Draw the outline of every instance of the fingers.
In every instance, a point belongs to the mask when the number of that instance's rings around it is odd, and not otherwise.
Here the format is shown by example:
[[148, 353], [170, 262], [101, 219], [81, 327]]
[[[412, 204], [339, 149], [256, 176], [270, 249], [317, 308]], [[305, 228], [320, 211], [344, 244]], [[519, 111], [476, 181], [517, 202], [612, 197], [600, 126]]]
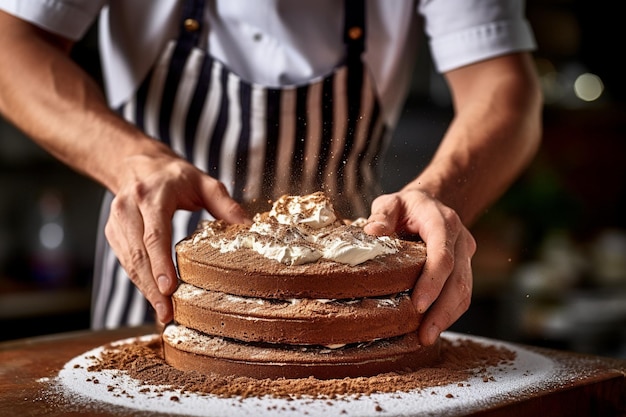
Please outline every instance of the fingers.
[[[135, 200], [124, 195], [118, 195], [112, 202], [110, 215], [105, 228], [105, 234], [128, 276], [155, 309], [159, 322], [166, 323], [172, 320], [172, 305], [169, 296], [164, 294], [160, 291], [154, 278], [153, 267], [151, 260], [159, 257], [154, 252], [163, 252], [163, 248], [155, 238], [157, 233], [151, 231], [147, 232], [151, 237], [149, 246], [154, 253], [150, 253], [144, 241], [145, 230], [144, 225], [144, 219]], [[163, 260], [167, 259], [171, 262], [171, 256], [168, 243], [167, 256], [160, 256]], [[166, 284], [168, 292], [171, 288], [171, 276]], [[168, 269], [167, 266], [159, 265], [158, 260], [156, 264], [158, 268]], [[157, 272], [158, 276], [163, 274]]]
[[172, 216], [165, 210], [151, 210], [140, 207], [144, 224], [143, 243], [151, 266], [152, 276], [156, 283], [160, 293], [166, 296], [170, 296], [175, 290], [177, 286], [177, 276], [172, 258], [172, 239], [171, 220]]
[[138, 171], [143, 175], [138, 175], [118, 192], [111, 205], [111, 212], [105, 228], [105, 234], [122, 265], [133, 282], [155, 309], [159, 322], [166, 323], [171, 321], [173, 313], [170, 297], [177, 287], [177, 277], [172, 254], [172, 217], [177, 209], [193, 210], [206, 209], [216, 218], [221, 218], [231, 223], [252, 223], [245, 212], [229, 195], [224, 185], [184, 161], [175, 159], [167, 164], [161, 164], [156, 167], [138, 164]]
[[201, 191], [203, 206], [215, 217], [224, 220], [229, 223], [242, 224], [251, 224], [252, 220], [242, 207], [235, 200], [230, 197], [228, 191], [223, 183], [213, 178], [205, 176], [201, 183]]
[[389, 235], [399, 229], [398, 222], [401, 215], [402, 206], [399, 197], [393, 194], [387, 194], [380, 196], [373, 201], [372, 206], [371, 213], [364, 228], [364, 231], [369, 234], [378, 236]]
[[[429, 270], [419, 278], [413, 293], [414, 300], [419, 311], [425, 313], [418, 330], [421, 343], [427, 346], [435, 343], [441, 332], [447, 329], [463, 315], [469, 308], [471, 301], [473, 282], [471, 264], [471, 259], [475, 251], [476, 246], [474, 238], [464, 229], [458, 236], [454, 249], [455, 254], [451, 271], [446, 275], [449, 266], [445, 266], [440, 270], [432, 266], [436, 261], [432, 263]], [[425, 305], [429, 305], [428, 310], [424, 310]], [[429, 263], [432, 258], [429, 253]], [[430, 299], [434, 301], [429, 306]]]
[[376, 235], [388, 235], [394, 232], [420, 236], [427, 246], [427, 260], [412, 292], [412, 300], [418, 312], [423, 315], [418, 332], [423, 345], [432, 345], [442, 332], [448, 328], [466, 312], [470, 305], [473, 279], [471, 265], [471, 261], [476, 249], [475, 241], [454, 210], [419, 190], [412, 190], [381, 196], [372, 203], [372, 212], [365, 227], [365, 232]]
[[458, 235], [463, 227], [453, 211], [446, 207], [438, 205], [424, 206], [420, 208], [425, 219], [421, 222], [420, 232], [427, 246], [427, 259], [412, 295], [415, 306], [419, 313], [424, 313], [438, 297], [446, 281], [453, 271], [455, 266], [455, 252]]

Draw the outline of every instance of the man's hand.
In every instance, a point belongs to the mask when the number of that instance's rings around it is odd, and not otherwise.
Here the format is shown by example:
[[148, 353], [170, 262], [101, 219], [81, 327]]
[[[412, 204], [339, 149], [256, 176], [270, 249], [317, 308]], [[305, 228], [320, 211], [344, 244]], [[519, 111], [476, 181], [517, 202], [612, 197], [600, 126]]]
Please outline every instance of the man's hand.
[[412, 293], [412, 299], [419, 313], [424, 314], [419, 330], [420, 342], [425, 345], [432, 345], [440, 334], [450, 326], [468, 310], [471, 300], [473, 276], [471, 266], [471, 259], [476, 249], [476, 242], [455, 211], [418, 190], [404, 190], [397, 193], [379, 196], [373, 203], [371, 214], [365, 227], [365, 232], [376, 235], [387, 235], [394, 232], [411, 235], [419, 235], [427, 245], [427, 261]]
[[110, 109], [98, 84], [68, 56], [74, 42], [4, 12], [0, 11], [0, 61], [0, 113], [51, 154], [77, 171], [89, 176], [115, 194], [105, 233], [116, 255], [134, 283], [156, 310], [159, 322], [169, 322], [172, 316], [171, 294], [176, 286], [176, 275], [172, 257], [172, 218], [176, 210], [207, 210], [214, 216], [233, 223], [248, 221], [240, 206], [230, 198], [223, 184], [208, 176], [178, 156], [163, 144], [147, 136]]
[[488, 206], [498, 199], [532, 159], [540, 144], [542, 99], [539, 82], [529, 53], [515, 53], [488, 59], [447, 72], [445, 76], [452, 94], [455, 114], [451, 124], [430, 162], [417, 177], [397, 193], [381, 196], [374, 201], [366, 232], [373, 234], [390, 234], [395, 232], [418, 235], [426, 242], [428, 259], [413, 291], [413, 300], [419, 312], [425, 312], [419, 331], [421, 343], [432, 344], [440, 332], [448, 328], [469, 308], [472, 289], [471, 259], [476, 251], [476, 242], [466, 227], [481, 215]]
[[172, 217], [177, 209], [192, 210], [206, 209], [215, 217], [231, 223], [246, 223], [250, 222], [245, 212], [230, 196], [222, 183], [208, 176], [184, 160], [163, 149], [163, 154], [157, 157], [139, 156], [128, 157], [124, 164], [129, 168], [112, 203], [111, 210], [105, 229], [106, 236], [121, 264], [133, 282], [155, 309], [158, 319], [162, 324], [172, 320], [173, 312], [170, 295], [176, 290], [177, 277], [172, 257]]

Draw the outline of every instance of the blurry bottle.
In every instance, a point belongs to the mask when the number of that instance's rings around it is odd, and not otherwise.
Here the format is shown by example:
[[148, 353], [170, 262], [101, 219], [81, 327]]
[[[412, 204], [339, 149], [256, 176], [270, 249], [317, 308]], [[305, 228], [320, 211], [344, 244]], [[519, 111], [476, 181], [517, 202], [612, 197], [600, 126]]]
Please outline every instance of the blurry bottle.
[[620, 288], [626, 291], [626, 231], [619, 229], [608, 229], [602, 231], [592, 243], [591, 252], [593, 278], [596, 284], [602, 287], [611, 288]]
[[31, 273], [36, 283], [46, 287], [59, 287], [68, 285], [71, 279], [71, 264], [67, 246], [67, 239], [65, 225], [65, 214], [63, 200], [59, 192], [52, 190], [44, 190], [37, 202], [35, 223], [36, 229], [31, 255], [30, 265]]

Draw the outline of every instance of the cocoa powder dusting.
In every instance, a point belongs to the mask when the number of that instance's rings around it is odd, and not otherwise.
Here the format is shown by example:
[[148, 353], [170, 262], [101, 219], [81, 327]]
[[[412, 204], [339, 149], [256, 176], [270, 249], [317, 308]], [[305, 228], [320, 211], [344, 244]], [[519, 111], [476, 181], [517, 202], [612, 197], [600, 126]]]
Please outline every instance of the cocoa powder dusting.
[[514, 363], [516, 352], [502, 347], [483, 344], [467, 339], [461, 339], [454, 341], [443, 339], [441, 347], [441, 359], [438, 364], [414, 371], [395, 373], [387, 373], [369, 377], [322, 380], [313, 378], [289, 379], [257, 379], [239, 376], [207, 375], [192, 371], [181, 371], [170, 366], [163, 359], [160, 339], [156, 338], [150, 341], [135, 340], [130, 343], [117, 346], [107, 345], [94, 365], [89, 367], [87, 371], [121, 370], [143, 385], [177, 389], [196, 394], [210, 394], [225, 398], [236, 397], [246, 398], [268, 396], [278, 398], [325, 398], [332, 399], [347, 395], [358, 396], [380, 393], [407, 392], [456, 383], [460, 386], [467, 386], [466, 381], [473, 376], [481, 377], [484, 382], [494, 381], [488, 368]]

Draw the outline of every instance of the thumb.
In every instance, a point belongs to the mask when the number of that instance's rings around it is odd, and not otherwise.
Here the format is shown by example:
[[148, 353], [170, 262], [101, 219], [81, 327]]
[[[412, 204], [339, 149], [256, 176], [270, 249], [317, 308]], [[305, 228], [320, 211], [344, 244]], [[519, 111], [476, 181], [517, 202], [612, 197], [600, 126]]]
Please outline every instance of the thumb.
[[389, 235], [396, 231], [401, 211], [401, 200], [395, 195], [386, 194], [380, 196], [373, 201], [372, 206], [371, 213], [364, 228], [366, 233], [378, 236]]
[[224, 184], [210, 177], [203, 190], [203, 198], [205, 207], [215, 218], [220, 219], [232, 224], [252, 224], [251, 218], [241, 205], [231, 198]]

